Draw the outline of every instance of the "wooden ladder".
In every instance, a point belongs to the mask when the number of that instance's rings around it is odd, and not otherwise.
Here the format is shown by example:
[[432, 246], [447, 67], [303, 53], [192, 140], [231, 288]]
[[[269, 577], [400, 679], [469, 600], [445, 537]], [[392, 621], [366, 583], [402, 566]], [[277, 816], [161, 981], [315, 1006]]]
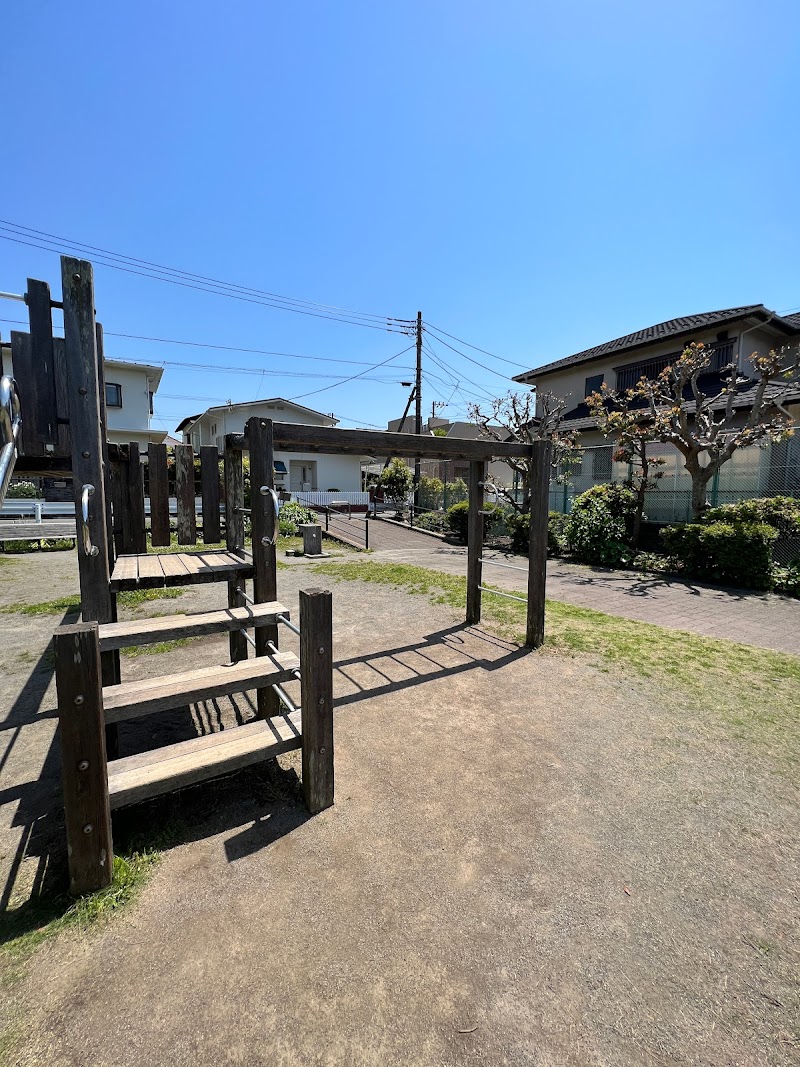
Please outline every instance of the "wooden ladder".
[[[62, 756], [62, 770], [71, 893], [82, 894], [110, 884], [113, 872], [112, 810], [229, 773], [294, 749], [302, 749], [302, 782], [305, 801], [312, 815], [333, 804], [332, 598], [329, 591], [315, 589], [300, 591], [300, 655], [275, 649], [252, 659], [111, 685], [102, 685], [101, 655], [111, 650], [178, 637], [273, 628], [290, 617], [286, 608], [275, 600], [247, 607], [131, 622], [102, 624], [87, 622], [59, 628], [54, 635], [55, 663]], [[283, 693], [287, 711], [278, 703], [278, 713], [240, 726], [119, 759], [107, 760], [105, 726], [174, 709], [202, 700], [269, 688], [278, 694], [280, 684], [297, 676], [301, 684], [300, 706], [295, 708]]]

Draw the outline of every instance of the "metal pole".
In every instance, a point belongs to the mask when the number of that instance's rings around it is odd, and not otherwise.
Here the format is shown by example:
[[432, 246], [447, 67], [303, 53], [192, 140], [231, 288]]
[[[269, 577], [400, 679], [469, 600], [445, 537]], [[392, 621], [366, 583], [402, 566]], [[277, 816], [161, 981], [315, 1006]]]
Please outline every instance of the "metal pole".
[[[415, 407], [415, 434], [419, 437], [422, 433], [422, 350], [423, 332], [422, 313], [418, 310], [416, 326], [416, 366]], [[421, 473], [421, 463], [420, 458], [416, 456], [414, 471], [414, 505], [419, 508], [419, 488]]]

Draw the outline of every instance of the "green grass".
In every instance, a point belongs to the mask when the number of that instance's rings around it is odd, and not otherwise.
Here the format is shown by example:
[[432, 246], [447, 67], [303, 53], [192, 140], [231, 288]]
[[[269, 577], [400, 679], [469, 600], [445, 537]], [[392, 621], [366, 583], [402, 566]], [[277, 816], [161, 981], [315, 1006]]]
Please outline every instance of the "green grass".
[[196, 637], [186, 637], [142, 645], [125, 647], [120, 650], [122, 655], [133, 658], [143, 655], [156, 655], [170, 652], [176, 649], [193, 643], [203, 639]]
[[[545, 651], [589, 656], [601, 669], [652, 680], [665, 691], [689, 704], [701, 715], [712, 715], [736, 739], [774, 745], [782, 760], [800, 764], [800, 657], [668, 629], [554, 601], [547, 601]], [[461, 577], [410, 565], [362, 561], [350, 563], [327, 562], [314, 565], [317, 572], [339, 580], [359, 580], [393, 587], [463, 612], [466, 604], [466, 581]], [[502, 635], [523, 642], [525, 631], [525, 604], [485, 594], [482, 601], [484, 622], [491, 623]]]
[[120, 911], [135, 900], [160, 858], [160, 853], [154, 849], [114, 856], [113, 883], [103, 890], [75, 899], [65, 895], [45, 902], [30, 903], [0, 918], [0, 958], [6, 965], [3, 981], [7, 984], [21, 977], [19, 968], [42, 943], [69, 929], [84, 930]]
[[[28, 603], [18, 602], [0, 607], [0, 612], [21, 614], [29, 616], [56, 615], [69, 611], [77, 611], [80, 607], [80, 595], [71, 595], [39, 603]], [[117, 604], [135, 609], [145, 602], [166, 599], [171, 600], [179, 597], [183, 594], [183, 589], [171, 588], [136, 590], [119, 593]]]

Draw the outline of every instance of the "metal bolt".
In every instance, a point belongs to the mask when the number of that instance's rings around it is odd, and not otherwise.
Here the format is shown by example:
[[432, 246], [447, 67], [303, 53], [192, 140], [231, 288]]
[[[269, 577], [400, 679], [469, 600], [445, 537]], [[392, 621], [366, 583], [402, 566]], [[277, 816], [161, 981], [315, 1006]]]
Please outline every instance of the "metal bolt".
[[88, 770], [89, 766], [89, 761], [84, 759], [78, 763], [78, 770], [82, 772]]
[[81, 282], [81, 277], [80, 273], [76, 273], [74, 274], [73, 275], [73, 280], [77, 282]]
[[83, 833], [88, 835], [89, 834], [93, 832], [93, 826], [90, 822], [83, 827]]
[[84, 702], [84, 695], [77, 695], [74, 699], [74, 704], [77, 706], [81, 706]]
[[320, 750], [320, 754], [323, 755], [324, 755], [326, 750], [325, 747], [321, 747]]
[[82, 457], [86, 459], [90, 458], [90, 452], [87, 450], [82, 452]]
[[83, 387], [80, 387], [78, 391], [79, 395], [83, 396], [87, 394], [87, 389]]
[[318, 649], [318, 654], [323, 655], [325, 652], [325, 648], [322, 646], [321, 645]]
[[320, 697], [318, 702], [320, 706], [324, 706], [325, 702], [325, 698], [324, 697]]

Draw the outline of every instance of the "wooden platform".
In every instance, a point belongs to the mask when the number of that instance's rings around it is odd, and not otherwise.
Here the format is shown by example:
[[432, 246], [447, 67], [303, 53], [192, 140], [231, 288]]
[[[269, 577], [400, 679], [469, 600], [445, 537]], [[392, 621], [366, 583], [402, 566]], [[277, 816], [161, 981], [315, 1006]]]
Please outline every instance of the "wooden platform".
[[152, 588], [223, 581], [236, 577], [249, 578], [254, 574], [251, 558], [238, 556], [228, 551], [124, 555], [119, 556], [114, 566], [110, 584], [111, 588], [116, 591], [140, 588]]
[[292, 652], [280, 652], [230, 664], [199, 668], [191, 671], [127, 682], [102, 688], [102, 697], [106, 723], [114, 723], [180, 707], [202, 700], [239, 693], [291, 680], [300, 666], [299, 658]]
[[225, 774], [300, 747], [302, 743], [300, 713], [261, 720], [110, 762], [108, 766], [109, 805], [114, 809]]

